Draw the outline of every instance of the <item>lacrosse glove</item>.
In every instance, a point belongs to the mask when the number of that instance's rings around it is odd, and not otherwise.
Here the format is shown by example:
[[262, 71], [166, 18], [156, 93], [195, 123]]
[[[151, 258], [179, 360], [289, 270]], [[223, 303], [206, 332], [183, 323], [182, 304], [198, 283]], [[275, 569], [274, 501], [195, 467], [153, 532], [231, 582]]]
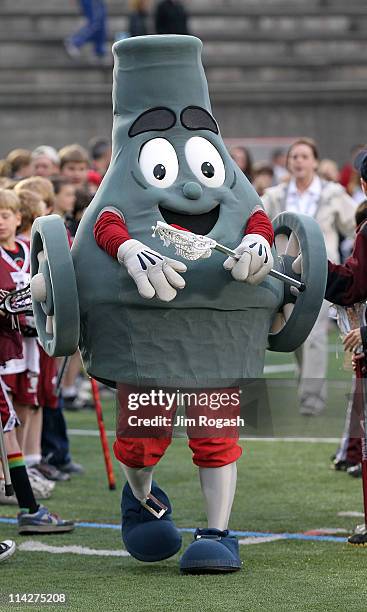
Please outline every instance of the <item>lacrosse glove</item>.
[[273, 266], [273, 259], [270, 246], [268, 242], [263, 236], [256, 234], [248, 234], [242, 240], [240, 244], [235, 250], [238, 259], [231, 257], [227, 258], [223, 265], [226, 270], [230, 270], [234, 279], [240, 281], [245, 281], [252, 285], [256, 285], [262, 282]]
[[120, 264], [124, 265], [137, 286], [138, 292], [143, 298], [150, 299], [156, 295], [162, 301], [168, 302], [174, 299], [177, 294], [176, 289], [182, 289], [185, 285], [185, 281], [177, 272], [185, 272], [187, 269], [186, 265], [178, 261], [163, 256], [146, 246], [141, 242], [134, 239], [129, 239], [120, 246], [117, 253], [117, 258]]

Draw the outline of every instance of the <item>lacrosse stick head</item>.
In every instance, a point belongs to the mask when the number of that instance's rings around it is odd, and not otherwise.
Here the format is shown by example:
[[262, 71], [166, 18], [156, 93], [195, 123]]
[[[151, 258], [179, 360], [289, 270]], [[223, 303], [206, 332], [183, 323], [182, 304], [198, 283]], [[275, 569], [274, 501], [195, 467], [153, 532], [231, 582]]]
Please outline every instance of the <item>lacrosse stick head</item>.
[[171, 243], [175, 248], [175, 253], [185, 259], [195, 261], [193, 260], [204, 259], [210, 257], [216, 244], [214, 240], [204, 236], [195, 234], [189, 231], [176, 228], [164, 222], [157, 221], [156, 225], [152, 226], [153, 236], [157, 235], [163, 242], [167, 248]]
[[30, 289], [30, 285], [12, 292], [7, 293], [0, 290], [0, 309], [9, 314], [15, 315], [22, 314], [26, 314], [30, 315], [33, 314], [32, 307], [32, 302]]

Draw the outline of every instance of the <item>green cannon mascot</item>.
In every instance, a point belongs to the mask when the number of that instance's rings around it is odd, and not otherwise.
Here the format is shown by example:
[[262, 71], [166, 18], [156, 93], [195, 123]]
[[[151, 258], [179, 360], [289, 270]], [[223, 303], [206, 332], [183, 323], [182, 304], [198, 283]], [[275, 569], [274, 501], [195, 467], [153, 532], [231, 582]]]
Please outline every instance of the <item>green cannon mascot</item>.
[[[32, 299], [36, 323], [42, 345], [50, 355], [70, 355], [79, 347], [88, 374], [118, 389], [120, 415], [114, 449], [127, 478], [122, 495], [122, 537], [128, 552], [141, 561], [158, 561], [176, 554], [181, 546], [181, 536], [172, 519], [172, 508], [167, 495], [152, 478], [153, 470], [171, 441], [173, 417], [158, 426], [132, 432], [129, 422], [129, 399], [145, 395], [144, 414], [153, 417], [173, 416], [176, 406], [154, 400], [167, 397], [163, 390], [189, 390], [210, 393], [227, 391], [226, 397], [234, 397], [240, 380], [262, 376], [266, 348], [290, 352], [303, 342], [315, 322], [323, 298], [326, 279], [326, 257], [322, 235], [312, 218], [284, 213], [271, 224], [256, 193], [227, 152], [211, 109], [206, 80], [201, 61], [202, 42], [193, 36], [142, 36], [116, 43], [112, 49], [115, 57], [113, 95], [113, 150], [110, 168], [81, 222], [70, 253], [62, 221], [55, 216], [41, 218], [34, 223], [32, 243]], [[197, 466], [209, 525], [196, 531], [194, 539], [181, 558], [180, 568], [183, 573], [226, 572], [241, 569], [237, 540], [227, 529], [236, 486], [236, 462], [241, 454], [237, 433], [221, 437], [187, 432], [194, 462]], [[177, 229], [184, 244], [185, 233], [231, 249], [227, 258], [215, 248], [203, 257], [183, 257], [185, 251], [168, 249], [151, 233], [156, 224]], [[291, 276], [304, 292], [281, 282], [278, 272]], [[190, 405], [190, 414], [200, 413], [200, 406]]]

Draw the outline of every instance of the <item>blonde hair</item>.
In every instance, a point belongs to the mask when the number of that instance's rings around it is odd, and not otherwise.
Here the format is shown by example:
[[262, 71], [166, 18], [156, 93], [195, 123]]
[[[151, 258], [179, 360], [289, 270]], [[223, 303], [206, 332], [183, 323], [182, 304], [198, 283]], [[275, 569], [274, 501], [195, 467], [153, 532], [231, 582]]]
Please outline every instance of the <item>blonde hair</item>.
[[70, 162], [79, 163], [85, 163], [89, 165], [89, 158], [88, 153], [85, 148], [77, 144], [72, 144], [64, 147], [59, 151], [60, 163], [60, 169], [62, 169], [65, 164]]
[[17, 182], [12, 179], [7, 177], [4, 177], [0, 176], [0, 188], [3, 189], [13, 189], [16, 183]]
[[13, 190], [5, 189], [0, 189], [0, 210], [10, 210], [14, 213], [19, 212], [20, 208], [20, 204], [19, 200], [17, 196]]
[[32, 225], [34, 220], [38, 217], [42, 215], [42, 209], [41, 204], [43, 201], [40, 195], [35, 192], [25, 189], [19, 191], [18, 197], [20, 202], [21, 224], [17, 233], [21, 233], [29, 229]]
[[53, 187], [51, 181], [46, 178], [38, 176], [27, 178], [20, 181], [15, 185], [14, 190], [17, 195], [24, 189], [34, 192], [45, 202], [48, 208], [53, 209], [55, 200], [55, 195]]
[[11, 173], [11, 165], [7, 159], [0, 159], [0, 177], [10, 177]]

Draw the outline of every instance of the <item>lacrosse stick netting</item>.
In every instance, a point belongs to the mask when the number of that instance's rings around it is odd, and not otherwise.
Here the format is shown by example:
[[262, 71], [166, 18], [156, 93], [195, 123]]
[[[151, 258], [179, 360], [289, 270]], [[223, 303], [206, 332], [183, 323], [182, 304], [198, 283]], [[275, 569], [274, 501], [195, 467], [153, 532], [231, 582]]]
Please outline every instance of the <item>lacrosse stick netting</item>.
[[30, 285], [27, 285], [26, 287], [7, 293], [0, 291], [0, 309], [4, 311], [9, 314], [13, 314], [15, 315], [23, 313], [26, 314], [32, 314], [32, 301], [31, 294]]
[[[236, 252], [208, 237], [195, 234], [189, 231], [175, 228], [168, 224], [157, 220], [156, 225], [152, 227], [154, 237], [157, 234], [167, 248], [171, 243], [175, 248], [175, 253], [187, 260], [196, 260], [210, 257], [213, 249], [232, 257], [237, 258]], [[305, 284], [276, 270], [272, 269], [268, 274], [294, 287], [300, 291], [305, 291]]]

